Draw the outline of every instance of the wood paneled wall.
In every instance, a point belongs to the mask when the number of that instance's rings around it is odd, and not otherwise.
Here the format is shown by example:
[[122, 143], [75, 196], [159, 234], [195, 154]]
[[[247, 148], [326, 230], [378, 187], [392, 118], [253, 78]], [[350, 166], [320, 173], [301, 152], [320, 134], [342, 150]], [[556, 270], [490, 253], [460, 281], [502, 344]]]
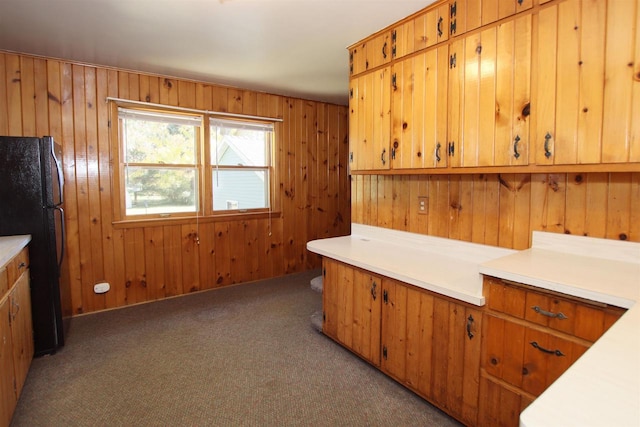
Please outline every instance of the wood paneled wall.
[[[348, 234], [350, 229], [350, 187], [346, 172], [348, 145], [347, 111], [346, 107], [185, 80], [30, 56], [0, 51], [0, 135], [19, 136], [52, 136], [62, 144], [65, 185], [65, 215], [67, 227], [67, 248], [63, 280], [69, 280], [72, 306], [64, 315], [73, 315], [128, 305], [226, 285], [279, 276], [320, 266], [319, 257], [306, 251], [306, 242], [313, 239]], [[184, 107], [282, 118], [283, 122], [277, 125], [278, 142], [277, 153], [281, 214], [273, 219], [248, 219], [176, 224], [165, 223], [154, 226], [119, 228], [113, 226], [111, 151], [107, 96]], [[102, 281], [111, 283], [111, 291], [101, 296], [93, 292], [94, 284]]]
[[[640, 173], [570, 173], [566, 174], [493, 174], [471, 175], [352, 175], [352, 222], [515, 249], [530, 248], [532, 230], [640, 242]], [[425, 211], [419, 211], [419, 198], [425, 199]]]

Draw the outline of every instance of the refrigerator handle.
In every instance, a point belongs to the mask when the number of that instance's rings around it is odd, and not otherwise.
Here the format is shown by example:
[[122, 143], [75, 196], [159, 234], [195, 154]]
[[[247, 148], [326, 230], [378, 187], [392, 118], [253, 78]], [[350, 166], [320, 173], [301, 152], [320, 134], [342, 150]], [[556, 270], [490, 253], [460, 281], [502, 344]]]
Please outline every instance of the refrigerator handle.
[[58, 276], [60, 273], [64, 257], [65, 247], [66, 233], [64, 216], [64, 212], [63, 208], [59, 206], [55, 206], [54, 209], [60, 211], [61, 227], [61, 249], [60, 258], [58, 262]]
[[60, 163], [59, 159], [55, 156], [55, 150], [52, 150], [51, 155], [53, 159], [55, 165], [56, 171], [58, 178], [59, 195], [60, 199], [56, 206], [63, 205], [64, 201], [63, 187], [64, 185], [64, 177], [62, 169]]

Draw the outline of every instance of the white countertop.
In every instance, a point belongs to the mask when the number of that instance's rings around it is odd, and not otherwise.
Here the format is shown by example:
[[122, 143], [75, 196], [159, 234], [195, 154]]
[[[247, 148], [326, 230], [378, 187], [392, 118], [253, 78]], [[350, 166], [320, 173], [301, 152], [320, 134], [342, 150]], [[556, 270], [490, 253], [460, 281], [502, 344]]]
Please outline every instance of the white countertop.
[[511, 250], [449, 239], [434, 237], [364, 225], [353, 223], [351, 235], [311, 241], [306, 244], [308, 250], [333, 259], [431, 291], [479, 306], [484, 305], [485, 299], [482, 293], [482, 278], [479, 272], [479, 263], [516, 252]]
[[521, 427], [578, 426], [621, 427], [640, 425], [640, 244], [549, 233], [534, 232], [532, 249], [483, 263], [480, 267], [481, 273], [629, 309], [589, 350], [520, 415]]
[[3, 268], [13, 257], [19, 253], [21, 249], [27, 245], [31, 239], [31, 235], [17, 235], [15, 236], [8, 236], [0, 237], [0, 268]]

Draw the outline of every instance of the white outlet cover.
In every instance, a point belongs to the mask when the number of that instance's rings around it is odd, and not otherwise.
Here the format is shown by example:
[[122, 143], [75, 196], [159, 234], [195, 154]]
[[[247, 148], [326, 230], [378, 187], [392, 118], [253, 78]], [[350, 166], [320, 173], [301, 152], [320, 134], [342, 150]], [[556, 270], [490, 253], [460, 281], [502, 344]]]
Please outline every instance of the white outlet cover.
[[100, 294], [108, 292], [110, 290], [110, 286], [109, 283], [102, 282], [104, 283], [99, 283], [94, 285], [94, 292], [98, 294]]

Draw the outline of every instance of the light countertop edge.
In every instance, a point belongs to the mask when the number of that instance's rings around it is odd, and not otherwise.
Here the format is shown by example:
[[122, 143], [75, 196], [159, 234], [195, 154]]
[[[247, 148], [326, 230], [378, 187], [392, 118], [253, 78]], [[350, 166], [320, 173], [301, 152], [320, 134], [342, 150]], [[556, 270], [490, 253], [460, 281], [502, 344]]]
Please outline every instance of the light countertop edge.
[[320, 255], [445, 296], [477, 306], [483, 306], [486, 302], [482, 292], [482, 278], [478, 267], [480, 263], [516, 252], [513, 250], [442, 238], [352, 223], [352, 235], [309, 241], [307, 245], [307, 249]]
[[13, 236], [0, 236], [0, 268], [4, 268], [7, 263], [25, 247], [29, 243], [31, 239], [31, 235], [17, 235]]

